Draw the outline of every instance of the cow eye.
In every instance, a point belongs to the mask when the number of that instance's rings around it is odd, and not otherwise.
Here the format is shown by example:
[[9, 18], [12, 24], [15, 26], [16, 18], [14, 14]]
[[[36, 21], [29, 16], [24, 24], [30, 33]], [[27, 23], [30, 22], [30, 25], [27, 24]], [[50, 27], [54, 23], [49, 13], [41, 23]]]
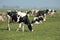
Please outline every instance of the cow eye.
[[18, 17], [20, 16], [19, 14]]

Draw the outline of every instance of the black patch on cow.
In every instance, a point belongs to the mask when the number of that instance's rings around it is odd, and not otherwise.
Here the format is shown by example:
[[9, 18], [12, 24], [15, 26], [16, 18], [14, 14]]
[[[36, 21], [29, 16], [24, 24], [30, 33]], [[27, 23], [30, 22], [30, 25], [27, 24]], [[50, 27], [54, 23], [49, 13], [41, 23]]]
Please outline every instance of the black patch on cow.
[[16, 22], [17, 20], [17, 12], [15, 11], [10, 11], [12, 12], [7, 12], [7, 14], [13, 19], [11, 20]]

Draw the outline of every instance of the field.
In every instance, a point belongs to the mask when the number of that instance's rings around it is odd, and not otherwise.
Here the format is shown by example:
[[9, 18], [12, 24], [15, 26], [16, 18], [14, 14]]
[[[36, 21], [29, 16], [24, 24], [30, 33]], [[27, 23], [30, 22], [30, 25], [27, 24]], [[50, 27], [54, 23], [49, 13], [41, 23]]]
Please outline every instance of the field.
[[[20, 30], [21, 31], [16, 31], [16, 30], [18, 26], [18, 24], [16, 23], [11, 23], [11, 31], [6, 30], [7, 26], [7, 22], [6, 21], [8, 20], [6, 20], [3, 22], [0, 21], [0, 40], [60, 40], [60, 10], [57, 10], [57, 11], [53, 16], [47, 15], [47, 21], [43, 22], [43, 23], [38, 25], [36, 24], [35, 23], [33, 27], [34, 31], [32, 32], [30, 32], [25, 24], [25, 32], [23, 32]], [[30, 16], [30, 20], [34, 19], [32, 18], [34, 17]], [[1, 9], [0, 11], [2, 11]]]

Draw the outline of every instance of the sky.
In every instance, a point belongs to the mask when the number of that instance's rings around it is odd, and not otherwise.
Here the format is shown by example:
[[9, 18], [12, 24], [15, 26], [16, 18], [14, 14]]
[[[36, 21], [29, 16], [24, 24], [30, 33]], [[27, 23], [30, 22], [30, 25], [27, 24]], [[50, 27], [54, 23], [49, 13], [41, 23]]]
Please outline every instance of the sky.
[[12, 7], [23, 8], [58, 8], [59, 10], [60, 6], [60, 0], [0, 0], [0, 8], [8, 7], [8, 8]]

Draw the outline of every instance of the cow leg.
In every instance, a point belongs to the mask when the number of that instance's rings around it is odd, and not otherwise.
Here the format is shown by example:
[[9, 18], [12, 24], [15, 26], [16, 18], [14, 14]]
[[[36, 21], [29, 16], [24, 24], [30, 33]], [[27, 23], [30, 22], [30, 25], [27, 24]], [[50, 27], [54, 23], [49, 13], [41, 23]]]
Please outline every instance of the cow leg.
[[43, 19], [43, 21], [46, 21], [46, 14], [44, 14]]
[[9, 23], [7, 28], [10, 32], [10, 28]]
[[19, 26], [16, 31], [19, 31], [20, 27], [21, 29], [22, 24], [20, 23], [19, 22]]
[[7, 20], [8, 26], [7, 24], [7, 28], [10, 32], [10, 24], [9, 26], [11, 19], [11, 18], [8, 14], [7, 16]]
[[24, 24], [22, 22], [22, 30], [24, 33]]

